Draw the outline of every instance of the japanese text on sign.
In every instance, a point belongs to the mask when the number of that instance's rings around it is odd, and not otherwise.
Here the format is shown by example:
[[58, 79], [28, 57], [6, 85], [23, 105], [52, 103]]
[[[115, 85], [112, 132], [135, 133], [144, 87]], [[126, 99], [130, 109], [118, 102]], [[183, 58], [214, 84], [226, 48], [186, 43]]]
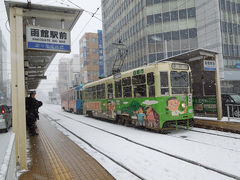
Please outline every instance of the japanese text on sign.
[[43, 50], [47, 50], [59, 52], [70, 52], [70, 32], [66, 30], [61, 29], [57, 29], [47, 28], [35, 26], [27, 26], [26, 30], [27, 38], [27, 48], [30, 49]]

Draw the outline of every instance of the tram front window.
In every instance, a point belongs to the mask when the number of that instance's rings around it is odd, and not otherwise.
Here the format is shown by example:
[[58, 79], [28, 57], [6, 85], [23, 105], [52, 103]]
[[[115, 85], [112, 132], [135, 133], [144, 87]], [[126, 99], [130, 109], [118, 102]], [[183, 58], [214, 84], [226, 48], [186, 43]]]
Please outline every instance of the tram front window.
[[188, 84], [189, 86], [188, 73], [186, 72], [182, 72], [172, 71], [170, 74], [171, 79], [172, 93], [173, 94], [187, 94], [188, 92]]

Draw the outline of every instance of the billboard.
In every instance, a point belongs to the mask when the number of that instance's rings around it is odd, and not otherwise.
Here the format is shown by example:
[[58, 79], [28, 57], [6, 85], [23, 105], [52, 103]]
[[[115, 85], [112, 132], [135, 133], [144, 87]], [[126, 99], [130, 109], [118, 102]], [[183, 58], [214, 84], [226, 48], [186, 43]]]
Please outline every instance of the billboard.
[[102, 34], [102, 30], [98, 30], [98, 48], [99, 64], [99, 77], [104, 77], [104, 62], [103, 51], [103, 47]]
[[71, 52], [71, 48], [70, 41], [71, 43], [70, 35], [70, 31], [62, 29], [58, 29], [41, 27], [37, 26], [27, 25], [26, 27], [26, 31], [27, 49], [39, 50], [52, 51], [60, 53], [62, 52], [66, 53]]

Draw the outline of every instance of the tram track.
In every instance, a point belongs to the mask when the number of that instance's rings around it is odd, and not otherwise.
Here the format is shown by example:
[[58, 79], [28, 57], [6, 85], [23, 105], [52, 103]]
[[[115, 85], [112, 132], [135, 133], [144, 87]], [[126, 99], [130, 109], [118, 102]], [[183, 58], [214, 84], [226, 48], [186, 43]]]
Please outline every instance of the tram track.
[[236, 139], [240, 140], [240, 138], [239, 137], [235, 137], [226, 135], [217, 134], [210, 132], [206, 132], [198, 130], [189, 129], [189, 131], [196, 132], [204, 134], [214, 135], [217, 136], [228, 138]]
[[[71, 117], [61, 113], [57, 112], [59, 114], [71, 120], [82, 124], [96, 129], [101, 131], [112, 135], [125, 140], [132, 143], [137, 145], [148, 149], [165, 155], [194, 165], [204, 168], [228, 177], [235, 179], [240, 180], [240, 177], [230, 173], [214, 168], [207, 165], [205, 165], [196, 161], [188, 159], [184, 157], [172, 154], [162, 150], [151, 147], [141, 143], [137, 142], [126, 137], [120, 135], [103, 129], [92, 125], [75, 119]], [[60, 123], [56, 121], [55, 122], [67, 131], [71, 133], [86, 143], [91, 147], [100, 153], [107, 157], [120, 166], [133, 174], [137, 177], [141, 179], [145, 179], [133, 172], [129, 169], [113, 159], [107, 155], [96, 148], [84, 139], [83, 139], [67, 128], [65, 127]], [[50, 118], [51, 119], [54, 121], [54, 119]]]
[[118, 165], [138, 178], [142, 180], [145, 180], [145, 178], [141, 177], [141, 176], [130, 169], [121, 163], [117, 161], [100, 150], [92, 145], [91, 143], [77, 135], [77, 134], [65, 127], [60, 123], [56, 120], [52, 118], [47, 115], [43, 115], [47, 118], [52, 120], [53, 121], [65, 130], [73, 135], [88, 145], [88, 146], [96, 151], [109, 159]]

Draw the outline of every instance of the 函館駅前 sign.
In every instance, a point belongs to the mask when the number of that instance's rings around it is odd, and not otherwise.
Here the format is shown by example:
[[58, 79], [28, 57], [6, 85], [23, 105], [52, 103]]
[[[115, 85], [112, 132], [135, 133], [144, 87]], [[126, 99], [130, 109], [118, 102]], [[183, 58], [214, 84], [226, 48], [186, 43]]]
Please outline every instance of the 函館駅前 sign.
[[26, 26], [27, 45], [27, 49], [40, 50], [50, 51], [61, 52], [69, 52], [71, 51], [70, 40], [70, 31], [69, 31], [62, 29], [57, 29], [49, 28], [34, 26]]

